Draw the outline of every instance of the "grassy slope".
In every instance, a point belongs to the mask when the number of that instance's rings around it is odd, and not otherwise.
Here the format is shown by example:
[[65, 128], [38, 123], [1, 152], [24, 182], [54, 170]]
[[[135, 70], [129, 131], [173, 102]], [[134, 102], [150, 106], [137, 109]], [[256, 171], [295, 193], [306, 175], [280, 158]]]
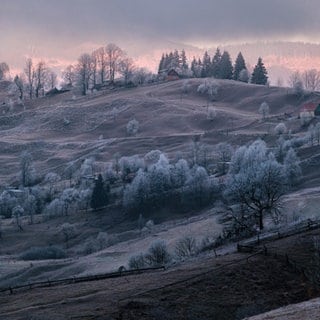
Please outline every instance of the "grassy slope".
[[[39, 172], [43, 173], [53, 170], [61, 171], [67, 161], [94, 156], [98, 162], [110, 161], [114, 153], [119, 151], [121, 155], [144, 154], [153, 149], [159, 149], [166, 152], [172, 157], [176, 151], [186, 152], [194, 135], [202, 135], [202, 141], [210, 145], [225, 141], [238, 145], [273, 132], [272, 128], [280, 121], [285, 120], [288, 127], [299, 134], [300, 128], [298, 121], [283, 118], [284, 112], [296, 115], [302, 103], [312, 98], [308, 97], [304, 100], [298, 100], [285, 89], [249, 85], [228, 81], [220, 81], [221, 87], [217, 101], [211, 102], [196, 92], [197, 87], [203, 80], [191, 80], [192, 90], [187, 94], [181, 94], [183, 82], [179, 81], [134, 89], [102, 92], [86, 97], [72, 98], [72, 93], [67, 93], [50, 98], [45, 98], [26, 103], [25, 108], [18, 106], [0, 117], [0, 148], [0, 181], [4, 184], [14, 181], [18, 166], [18, 156], [22, 150], [27, 149], [32, 152]], [[78, 261], [66, 261], [48, 269], [47, 264], [35, 266], [34, 270], [29, 270], [29, 264], [21, 265], [17, 262], [10, 265], [11, 271], [2, 264], [2, 272], [11, 274], [13, 280], [24, 281], [46, 277], [59, 277], [77, 274], [86, 274], [88, 270], [97, 272], [110, 270], [105, 266], [116, 266], [116, 263], [127, 261], [128, 255], [112, 256], [110, 252], [130, 252], [144, 250], [156, 236], [167, 237], [178, 230], [175, 226], [164, 226], [168, 232], [157, 229], [142, 242], [141, 247], [136, 244], [127, 248], [128, 243], [124, 242], [122, 246], [111, 248], [104, 253], [89, 256]], [[26, 227], [26, 232], [17, 236], [13, 227], [8, 226], [9, 233], [1, 249], [2, 254], [22, 251], [28, 246], [63, 242], [56, 229], [63, 221], [55, 221]], [[101, 223], [99, 216], [95, 218], [84, 216], [69, 217], [70, 222], [78, 223], [80, 234], [71, 245], [76, 249], [77, 245], [100, 230]], [[306, 178], [303, 182], [304, 188], [318, 186], [320, 173], [307, 163], [303, 168]], [[128, 121], [134, 117], [140, 122], [140, 132], [134, 137], [127, 137], [125, 128]], [[257, 110], [262, 101], [267, 101], [271, 108], [271, 118], [261, 123]], [[179, 231], [203, 233], [209, 216], [204, 212], [203, 224], [190, 225]], [[307, 196], [301, 190], [297, 190], [294, 196], [287, 201], [289, 209]], [[217, 118], [212, 122], [206, 119], [206, 105], [214, 105], [218, 112]], [[305, 159], [319, 154], [319, 147], [301, 149], [300, 156]], [[117, 108], [119, 113], [114, 121], [112, 113], [113, 108]], [[119, 228], [125, 230], [136, 227], [120, 224]], [[106, 228], [112, 233], [121, 232], [116, 228]], [[275, 140], [275, 136], [271, 134], [267, 139]], [[318, 202], [318, 196], [313, 201]], [[109, 225], [106, 220], [103, 225]], [[133, 239], [137, 235], [130, 235]]]

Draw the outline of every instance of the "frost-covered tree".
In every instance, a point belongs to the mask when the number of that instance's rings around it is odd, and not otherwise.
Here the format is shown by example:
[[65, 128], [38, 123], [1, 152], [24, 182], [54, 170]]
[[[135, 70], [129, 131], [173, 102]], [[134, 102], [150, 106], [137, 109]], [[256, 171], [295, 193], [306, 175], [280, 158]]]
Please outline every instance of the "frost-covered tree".
[[211, 121], [212, 121], [216, 118], [217, 114], [217, 111], [215, 107], [211, 106], [210, 105], [207, 109], [207, 119]]
[[12, 212], [13, 208], [17, 205], [17, 198], [14, 196], [10, 194], [11, 193], [6, 190], [2, 192], [0, 196], [0, 215], [6, 217], [4, 218], [8, 218], [12, 216]]
[[270, 108], [267, 102], [262, 102], [259, 108], [259, 114], [261, 114], [262, 118], [263, 119], [264, 119], [269, 115], [270, 109]]
[[289, 86], [293, 89], [293, 93], [298, 96], [303, 96], [304, 92], [304, 88], [303, 84], [302, 77], [299, 71], [294, 71], [289, 77], [288, 82]]
[[216, 148], [217, 155], [217, 159], [218, 163], [217, 165], [218, 169], [221, 174], [225, 174], [227, 171], [228, 165], [231, 160], [232, 156], [234, 151], [232, 146], [230, 144], [223, 142], [221, 143], [219, 143]]
[[56, 191], [57, 191], [57, 186], [56, 188], [57, 183], [61, 180], [61, 177], [57, 174], [53, 172], [48, 172], [50, 173], [47, 173], [44, 179], [44, 182], [48, 185], [49, 189], [49, 194], [50, 200], [54, 198], [53, 197]]
[[301, 176], [302, 173], [300, 165], [300, 160], [297, 155], [294, 149], [290, 148], [287, 153], [284, 159], [284, 168], [286, 176], [290, 185], [292, 186], [296, 184]]
[[144, 157], [144, 162], [146, 166], [147, 167], [148, 167], [155, 164], [159, 161], [160, 157], [162, 154], [163, 153], [159, 150], [151, 150], [151, 151], [147, 153]]
[[273, 154], [267, 150], [266, 144], [259, 139], [247, 147], [242, 147], [237, 150], [231, 161], [228, 179], [226, 185], [225, 196], [231, 200], [241, 204], [250, 213], [248, 217], [253, 216], [260, 230], [264, 229], [264, 219], [265, 215], [270, 214], [274, 217], [278, 217], [280, 212], [279, 209], [279, 203], [287, 188], [287, 177], [283, 166], [277, 162]]
[[10, 69], [7, 63], [5, 62], [1, 62], [0, 65], [0, 81], [6, 78], [6, 75], [9, 73]]
[[45, 215], [49, 218], [53, 218], [62, 216], [64, 213], [64, 203], [62, 200], [58, 199], [55, 199], [47, 205], [44, 210]]
[[213, 189], [212, 188], [211, 182], [208, 175], [206, 170], [200, 166], [195, 166], [191, 172], [190, 178], [186, 181], [186, 191], [183, 195], [183, 200], [184, 204], [194, 208], [201, 207], [208, 204], [211, 199]]
[[140, 168], [136, 175], [131, 184], [127, 185], [124, 190], [123, 199], [123, 205], [127, 210], [132, 211], [144, 212], [145, 208], [147, 204], [149, 189], [149, 182], [146, 173], [142, 170]]
[[171, 171], [171, 184], [173, 188], [182, 188], [191, 177], [190, 174], [190, 169], [188, 163], [185, 159], [180, 159], [172, 166]]
[[72, 188], [68, 188], [64, 190], [63, 190], [60, 200], [62, 201], [64, 208], [64, 214], [67, 216], [69, 212], [70, 207], [76, 202], [79, 200], [79, 194], [77, 189]]
[[24, 209], [19, 205], [15, 206], [12, 210], [12, 216], [15, 220], [17, 226], [20, 231], [24, 231], [23, 230], [21, 223], [20, 217], [24, 214]]
[[243, 82], [248, 83], [250, 79], [250, 75], [248, 70], [246, 69], [242, 69], [239, 74], [238, 79], [239, 81]]
[[60, 232], [63, 234], [64, 240], [66, 244], [66, 248], [70, 247], [69, 246], [69, 240], [75, 237], [76, 235], [76, 229], [75, 225], [71, 224], [67, 222], [63, 224], [62, 224], [60, 228]]
[[133, 155], [135, 156], [127, 157], [121, 157], [119, 161], [119, 168], [121, 172], [121, 176], [124, 181], [127, 179], [129, 175], [134, 174], [140, 169], [145, 167], [144, 160], [139, 157], [138, 155]]
[[31, 193], [27, 195], [25, 200], [23, 204], [23, 207], [26, 215], [29, 215], [30, 219], [30, 224], [33, 224], [34, 222], [34, 216], [37, 210], [37, 201], [36, 197], [32, 194]]
[[274, 130], [277, 135], [281, 135], [287, 133], [287, 129], [286, 125], [282, 122], [278, 124], [277, 124], [275, 128], [274, 129]]
[[207, 95], [208, 99], [212, 101], [216, 99], [219, 91], [219, 84], [214, 80], [204, 80], [204, 82], [198, 86], [197, 91], [199, 93], [205, 95]]
[[67, 165], [65, 169], [64, 170], [64, 175], [69, 181], [69, 187], [71, 187], [72, 181], [72, 180], [75, 176], [78, 169], [77, 163], [74, 161], [70, 161], [72, 162], [67, 163]]
[[126, 128], [127, 130], [127, 134], [131, 136], [137, 134], [139, 130], [139, 121], [135, 120], [137, 119], [134, 119], [130, 120], [127, 124]]

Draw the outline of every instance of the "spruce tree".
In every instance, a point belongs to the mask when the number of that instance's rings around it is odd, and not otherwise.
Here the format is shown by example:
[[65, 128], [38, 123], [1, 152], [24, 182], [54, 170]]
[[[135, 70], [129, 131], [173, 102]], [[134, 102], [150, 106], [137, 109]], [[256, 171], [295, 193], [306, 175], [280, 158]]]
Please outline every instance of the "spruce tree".
[[211, 75], [211, 60], [209, 55], [207, 51], [204, 54], [202, 63], [203, 67], [201, 73], [201, 77], [205, 78], [206, 77], [210, 77]]
[[263, 58], [259, 57], [257, 64], [254, 69], [251, 78], [251, 83], [256, 84], [262, 85], [266, 85], [268, 80], [267, 71], [262, 61], [262, 59]]
[[165, 61], [165, 57], [163, 53], [159, 64], [158, 70], [158, 74], [160, 74], [164, 68]]
[[218, 47], [213, 58], [212, 59], [212, 74], [215, 78], [219, 78], [220, 72], [220, 71], [221, 53], [219, 48]]
[[105, 187], [104, 184], [103, 179], [101, 174], [99, 174], [97, 180], [95, 180], [95, 183], [91, 199], [91, 203], [90, 204], [93, 209], [96, 210], [105, 206], [108, 204], [108, 194], [107, 196], [108, 191]]
[[236, 59], [234, 69], [234, 80], [239, 80], [239, 76], [241, 71], [244, 70], [246, 70], [246, 66], [245, 61], [241, 52], [240, 51]]
[[233, 68], [230, 56], [228, 52], [226, 51], [224, 51], [221, 57], [219, 71], [219, 78], [224, 79], [232, 79], [233, 77]]
[[181, 57], [180, 55], [181, 63], [181, 67], [183, 70], [187, 70], [188, 68], [187, 59], [186, 54], [184, 48], [181, 52]]

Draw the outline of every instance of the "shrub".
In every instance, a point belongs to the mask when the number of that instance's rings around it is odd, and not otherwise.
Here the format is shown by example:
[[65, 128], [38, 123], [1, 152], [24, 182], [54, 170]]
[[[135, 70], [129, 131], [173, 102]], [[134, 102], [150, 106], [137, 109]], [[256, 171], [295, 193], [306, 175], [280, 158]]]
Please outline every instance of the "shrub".
[[127, 124], [126, 128], [127, 130], [127, 134], [130, 135], [135, 135], [139, 130], [139, 122], [135, 119], [130, 120]]
[[62, 259], [66, 257], [65, 251], [55, 246], [48, 246], [46, 247], [32, 247], [20, 255], [20, 259], [25, 260], [39, 260], [58, 259]]
[[212, 121], [216, 118], [217, 114], [216, 108], [211, 106], [209, 108], [208, 106], [207, 113], [207, 118], [208, 120]]
[[160, 266], [168, 263], [171, 259], [170, 255], [167, 249], [167, 246], [165, 242], [161, 240], [160, 240], [153, 243], [148, 250], [148, 252], [146, 253], [144, 258], [148, 265], [153, 266]]
[[274, 130], [275, 130], [275, 133], [279, 135], [284, 134], [287, 132], [287, 128], [285, 124], [281, 122], [282, 123], [280, 123], [276, 126]]
[[196, 241], [192, 236], [187, 236], [177, 241], [175, 248], [175, 253], [178, 258], [184, 258], [189, 257], [196, 254], [198, 250], [197, 246]]
[[130, 269], [136, 270], [138, 269], [142, 269], [146, 267], [146, 263], [145, 258], [143, 254], [141, 254], [134, 256], [130, 257], [128, 264]]

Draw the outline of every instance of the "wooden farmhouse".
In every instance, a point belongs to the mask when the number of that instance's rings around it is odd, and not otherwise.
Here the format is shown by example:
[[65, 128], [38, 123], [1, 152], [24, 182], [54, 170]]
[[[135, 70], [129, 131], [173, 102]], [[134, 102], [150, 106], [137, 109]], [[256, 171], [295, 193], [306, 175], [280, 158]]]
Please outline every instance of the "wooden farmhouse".
[[304, 117], [313, 118], [317, 115], [320, 115], [320, 103], [310, 102], [303, 105], [300, 111], [300, 117]]
[[173, 69], [170, 69], [167, 74], [166, 79], [166, 81], [170, 81], [179, 80], [180, 78], [180, 77], [177, 71]]

